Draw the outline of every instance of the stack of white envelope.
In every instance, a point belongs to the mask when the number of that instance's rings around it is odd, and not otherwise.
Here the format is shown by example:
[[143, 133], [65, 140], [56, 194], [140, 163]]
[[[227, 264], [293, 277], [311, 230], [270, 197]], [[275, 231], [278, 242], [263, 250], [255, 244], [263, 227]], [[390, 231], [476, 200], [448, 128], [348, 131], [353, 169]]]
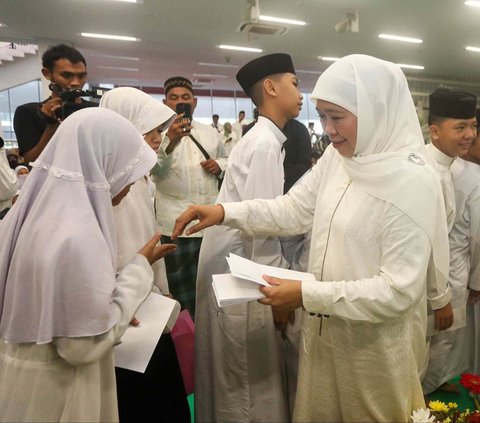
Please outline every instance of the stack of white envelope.
[[226, 258], [230, 268], [231, 274], [225, 274], [213, 275], [213, 280], [212, 284], [219, 308], [220, 307], [247, 302], [264, 298], [264, 296], [259, 290], [259, 285], [268, 286], [270, 285], [263, 279], [263, 275], [271, 276], [284, 279], [308, 281], [316, 281], [313, 274], [259, 264], [231, 253]]

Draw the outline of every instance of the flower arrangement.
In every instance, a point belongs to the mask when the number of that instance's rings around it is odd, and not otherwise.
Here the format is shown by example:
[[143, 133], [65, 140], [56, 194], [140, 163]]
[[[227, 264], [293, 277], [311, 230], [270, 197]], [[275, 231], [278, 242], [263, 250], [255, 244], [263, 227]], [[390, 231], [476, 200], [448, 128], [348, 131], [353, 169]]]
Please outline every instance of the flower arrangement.
[[446, 403], [438, 400], [430, 401], [427, 409], [421, 408], [413, 411], [411, 418], [413, 423], [480, 423], [480, 376], [474, 374], [466, 373], [461, 375], [460, 383], [468, 390], [473, 399], [475, 407], [475, 411], [465, 410], [463, 413], [458, 410], [458, 405], [453, 402]]

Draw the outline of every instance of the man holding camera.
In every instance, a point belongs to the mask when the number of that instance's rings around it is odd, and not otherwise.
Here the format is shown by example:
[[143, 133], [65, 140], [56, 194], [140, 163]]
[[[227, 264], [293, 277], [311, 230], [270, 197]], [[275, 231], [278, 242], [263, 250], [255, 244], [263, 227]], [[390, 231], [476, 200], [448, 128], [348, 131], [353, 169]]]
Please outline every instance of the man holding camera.
[[14, 119], [14, 127], [20, 152], [27, 163], [36, 160], [53, 136], [60, 123], [68, 114], [80, 108], [96, 106], [96, 104], [83, 100], [79, 95], [87, 79], [86, 61], [82, 54], [75, 48], [61, 44], [50, 48], [42, 55], [42, 73], [45, 78], [50, 81], [51, 96], [42, 102], [27, 103], [18, 107], [15, 112]]
[[[187, 207], [192, 204], [214, 203], [218, 194], [219, 182], [226, 164], [226, 155], [221, 141], [216, 130], [212, 126], [199, 123], [191, 118], [197, 104], [191, 81], [179, 76], [168, 79], [164, 85], [165, 97], [164, 104], [177, 111], [177, 120], [171, 125], [160, 146], [157, 164], [152, 170], [152, 178], [156, 186], [156, 215], [162, 237], [162, 243], [172, 243], [171, 238], [165, 235], [172, 233], [176, 217]], [[189, 237], [179, 238], [176, 251], [165, 258], [169, 288], [175, 299], [194, 316], [197, 267], [199, 252], [203, 235], [199, 233]]]

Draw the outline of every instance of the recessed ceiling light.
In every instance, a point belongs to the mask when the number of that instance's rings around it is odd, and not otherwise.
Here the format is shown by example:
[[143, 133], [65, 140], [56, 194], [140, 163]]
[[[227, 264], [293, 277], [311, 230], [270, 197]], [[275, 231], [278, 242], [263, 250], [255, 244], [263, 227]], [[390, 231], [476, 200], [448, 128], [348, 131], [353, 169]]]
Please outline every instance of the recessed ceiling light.
[[218, 47], [221, 49], [234, 50], [238, 51], [255, 52], [259, 53], [263, 51], [262, 49], [256, 48], [246, 47], [227, 45], [219, 45]]
[[297, 68], [296, 72], [298, 73], [313, 74], [318, 74], [316, 75], [323, 73], [320, 71], [302, 70], [298, 70]]
[[337, 61], [341, 59], [337, 57], [320, 56], [318, 58], [324, 61]]
[[283, 23], [302, 26], [306, 25], [306, 22], [297, 20], [288, 19], [263, 15], [259, 15], [259, 20], [264, 21], [282, 23]]
[[413, 43], [421, 43], [424, 41], [421, 39], [401, 36], [389, 34], [380, 34], [379, 33], [378, 38], [391, 40], [398, 41]]
[[103, 69], [115, 70], [126, 71], [130, 71], [137, 72], [140, 70], [137, 68], [121, 67], [111, 66], [107, 66], [99, 65], [98, 68]]
[[403, 64], [398, 64], [396, 65], [402, 68], [411, 69], [421, 70], [424, 70], [424, 66], [417, 65]]
[[237, 65], [227, 64], [223, 64], [204, 62], [199, 62], [198, 64], [202, 66], [216, 67], [233, 68], [239, 68], [239, 66]]
[[110, 55], [102, 54], [90, 54], [90, 56], [97, 57], [108, 58], [113, 59], [126, 60], [133, 61], [137, 61], [141, 60], [137, 57], [121, 56]]
[[228, 76], [226, 75], [218, 74], [200, 73], [193, 73], [193, 76], [197, 77], [206, 78], [228, 78]]
[[465, 1], [464, 4], [468, 6], [480, 7], [480, 1], [472, 0], [468, 0], [470, 1]]
[[129, 36], [113, 35], [106, 34], [88, 33], [81, 33], [81, 36], [86, 37], [93, 38], [106, 39], [122, 41], [141, 41], [140, 38], [133, 37]]
[[465, 49], [469, 51], [478, 52], [480, 52], [480, 47], [467, 46]]

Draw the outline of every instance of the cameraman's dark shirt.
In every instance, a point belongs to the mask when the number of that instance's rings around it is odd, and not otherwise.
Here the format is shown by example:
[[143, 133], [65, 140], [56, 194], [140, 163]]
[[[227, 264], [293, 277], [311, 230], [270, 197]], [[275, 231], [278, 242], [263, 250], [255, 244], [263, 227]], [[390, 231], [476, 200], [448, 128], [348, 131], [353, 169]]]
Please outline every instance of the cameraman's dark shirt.
[[[19, 148], [19, 154], [23, 155], [37, 145], [41, 138], [47, 126], [47, 120], [39, 114], [39, 109], [44, 102], [32, 102], [17, 107], [14, 116], [13, 124]], [[95, 103], [86, 101], [82, 99], [82, 103], [87, 107], [94, 107], [98, 105]]]

